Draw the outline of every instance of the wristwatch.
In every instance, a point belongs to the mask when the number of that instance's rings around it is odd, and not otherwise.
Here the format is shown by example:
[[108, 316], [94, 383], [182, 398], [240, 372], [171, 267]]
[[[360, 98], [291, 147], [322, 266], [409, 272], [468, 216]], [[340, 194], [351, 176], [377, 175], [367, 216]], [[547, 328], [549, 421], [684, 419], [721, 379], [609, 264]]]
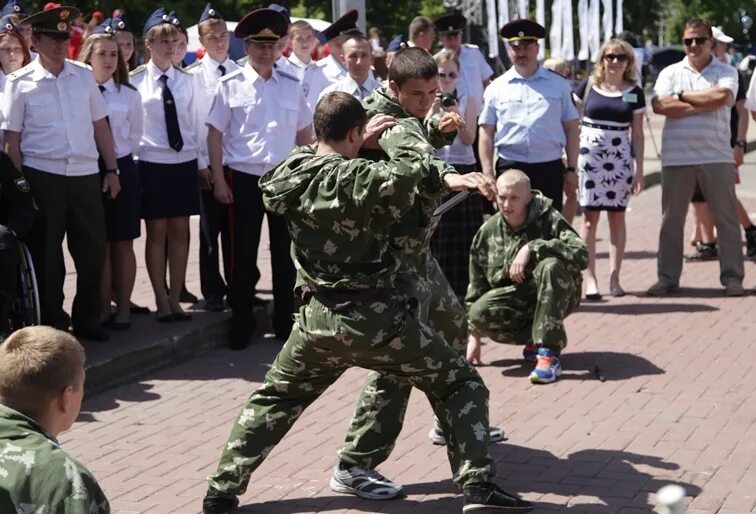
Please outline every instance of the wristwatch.
[[116, 176], [120, 176], [120, 170], [117, 168], [114, 169], [106, 170], [105, 174], [115, 174]]
[[678, 100], [684, 103], [683, 96], [684, 92], [682, 91], [676, 94], [677, 101]]
[[745, 149], [747, 145], [747, 141], [742, 139], [741, 140], [737, 140], [735, 143], [735, 146], [741, 147]]
[[576, 167], [574, 166], [567, 166], [565, 169], [565, 173], [574, 172], [576, 171]]

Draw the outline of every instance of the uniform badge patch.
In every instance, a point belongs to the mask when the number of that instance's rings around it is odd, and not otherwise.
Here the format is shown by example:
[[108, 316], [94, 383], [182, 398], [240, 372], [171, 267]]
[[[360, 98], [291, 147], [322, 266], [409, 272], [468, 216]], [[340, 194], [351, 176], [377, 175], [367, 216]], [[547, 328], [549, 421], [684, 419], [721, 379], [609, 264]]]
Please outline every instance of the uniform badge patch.
[[17, 189], [21, 192], [26, 193], [30, 191], [30, 187], [27, 180], [23, 177], [18, 178], [13, 181], [16, 185]]

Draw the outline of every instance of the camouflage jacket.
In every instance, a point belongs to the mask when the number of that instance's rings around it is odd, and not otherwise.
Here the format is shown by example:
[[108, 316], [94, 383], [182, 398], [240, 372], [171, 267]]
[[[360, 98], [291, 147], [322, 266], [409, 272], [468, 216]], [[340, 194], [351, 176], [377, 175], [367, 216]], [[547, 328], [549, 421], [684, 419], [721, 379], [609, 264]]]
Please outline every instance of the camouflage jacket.
[[45, 514], [106, 514], [110, 512], [109, 503], [94, 477], [86, 468], [61, 449], [56, 439], [29, 417], [0, 404], [0, 513]]
[[571, 272], [578, 274], [587, 267], [588, 259], [587, 247], [572, 227], [557, 210], [551, 207], [552, 201], [544, 196], [538, 191], [534, 190], [525, 225], [517, 230], [511, 230], [499, 212], [495, 214], [476, 233], [470, 251], [470, 281], [466, 297], [466, 303], [468, 307], [489, 290], [514, 284], [509, 277], [509, 269], [519, 250], [527, 243], [533, 253], [527, 270], [531, 272], [539, 261], [548, 257], [558, 257]]
[[[438, 223], [438, 219], [433, 217], [433, 213], [438, 206], [442, 197], [450, 192], [443, 182], [443, 177], [448, 173], [457, 173], [454, 168], [436, 157], [434, 150], [428, 147], [428, 161], [433, 171], [432, 176], [439, 179], [434, 183], [430, 183], [415, 199], [415, 203], [402, 217], [399, 223], [392, 226], [391, 233], [392, 245], [399, 254], [402, 272], [425, 274], [428, 260], [430, 239]], [[451, 144], [456, 136], [456, 132], [443, 135], [438, 132], [438, 116], [424, 122], [406, 112], [386, 88], [379, 88], [363, 101], [363, 106], [370, 117], [379, 114], [391, 115], [398, 119], [398, 125], [384, 132], [381, 138], [381, 148], [388, 148], [411, 144], [421, 148], [430, 145], [437, 148]], [[385, 153], [372, 150], [360, 152], [360, 156], [373, 160], [385, 160]]]
[[380, 142], [390, 160], [375, 162], [360, 158], [349, 160], [338, 154], [316, 155], [314, 145], [295, 149], [286, 160], [261, 178], [260, 184], [266, 209], [273, 213], [285, 215], [293, 243], [292, 252], [298, 276], [297, 286], [306, 285], [313, 290], [337, 289], [341, 290], [392, 289], [400, 258], [390, 250], [389, 231], [413, 205], [418, 191], [436, 188], [439, 181], [436, 169], [432, 166], [428, 144], [418, 145], [416, 141], [406, 138], [390, 146]]

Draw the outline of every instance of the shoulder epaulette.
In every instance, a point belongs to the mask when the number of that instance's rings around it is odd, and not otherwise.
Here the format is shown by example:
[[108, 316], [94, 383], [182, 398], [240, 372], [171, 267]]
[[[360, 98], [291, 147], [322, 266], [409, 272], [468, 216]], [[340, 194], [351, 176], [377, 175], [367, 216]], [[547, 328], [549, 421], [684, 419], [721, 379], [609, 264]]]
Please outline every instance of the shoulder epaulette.
[[174, 66], [174, 69], [179, 72], [186, 74], [189, 74], [186, 70], [185, 68], [182, 68], [178, 66]]
[[240, 66], [243, 66], [247, 64], [249, 60], [249, 56], [245, 56], [236, 61], [236, 64]]
[[292, 80], [296, 82], [300, 82], [300, 80], [296, 77], [286, 72], [281, 70], [280, 68], [276, 68], [278, 74], [283, 77]]
[[66, 63], [67, 62], [76, 66], [86, 69], [90, 71], [92, 69], [90, 65], [80, 61], [70, 59], [66, 59]]
[[228, 81], [228, 80], [237, 76], [243, 72], [243, 71], [242, 67], [238, 69], [228, 73], [222, 77], [219, 78], [219, 82], [223, 82]]
[[474, 44], [466, 43], [462, 46], [472, 49], [474, 49], [479, 50], [479, 46]]
[[32, 68], [28, 65], [12, 73], [7, 76], [7, 80], [11, 80], [12, 81], [17, 79], [31, 72]]
[[190, 72], [201, 65], [201, 60], [196, 60], [191, 64], [182, 69], [184, 70], [182, 71], [189, 72]]
[[146, 69], [146, 65], [140, 65], [129, 73], [130, 76], [133, 76], [141, 73], [145, 71]]
[[133, 85], [129, 83], [122, 83], [121, 86], [126, 87], [133, 90], [134, 91], [138, 92], [138, 89]]

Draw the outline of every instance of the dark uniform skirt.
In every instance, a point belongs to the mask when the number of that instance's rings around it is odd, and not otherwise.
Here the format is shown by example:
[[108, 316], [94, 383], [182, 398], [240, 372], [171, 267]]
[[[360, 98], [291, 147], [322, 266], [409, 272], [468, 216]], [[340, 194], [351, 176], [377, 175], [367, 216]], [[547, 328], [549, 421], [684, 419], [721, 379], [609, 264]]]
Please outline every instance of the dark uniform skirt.
[[192, 160], [184, 163], [172, 164], [153, 163], [139, 160], [138, 167], [143, 190], [142, 209], [142, 218], [146, 220], [189, 216], [199, 213], [199, 194], [197, 160]]
[[142, 201], [142, 188], [140, 179], [132, 156], [130, 154], [117, 160], [121, 190], [115, 199], [110, 199], [105, 196], [103, 198], [106, 228], [106, 238], [108, 242], [112, 242], [133, 240], [140, 237]]
[[[431, 250], [455, 293], [460, 299], [465, 296], [469, 279], [469, 258], [471, 243], [477, 231], [483, 223], [483, 215], [492, 211], [490, 204], [482, 195], [472, 195], [465, 200], [452, 208], [443, 215], [431, 240]], [[459, 173], [463, 174], [476, 171], [476, 165], [452, 165]]]

